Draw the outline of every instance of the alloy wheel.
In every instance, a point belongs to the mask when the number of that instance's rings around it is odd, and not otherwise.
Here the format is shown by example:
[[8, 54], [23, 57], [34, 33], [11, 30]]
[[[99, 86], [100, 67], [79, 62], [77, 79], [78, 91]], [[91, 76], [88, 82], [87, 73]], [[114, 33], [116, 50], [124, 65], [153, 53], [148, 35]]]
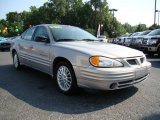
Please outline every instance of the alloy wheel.
[[17, 54], [15, 54], [14, 57], [13, 61], [15, 69], [16, 68], [18, 68], [19, 63]]
[[57, 73], [57, 78], [58, 86], [59, 86], [61, 90], [66, 91], [70, 90], [72, 83], [72, 78], [70, 70], [65, 66], [63, 65], [59, 67]]

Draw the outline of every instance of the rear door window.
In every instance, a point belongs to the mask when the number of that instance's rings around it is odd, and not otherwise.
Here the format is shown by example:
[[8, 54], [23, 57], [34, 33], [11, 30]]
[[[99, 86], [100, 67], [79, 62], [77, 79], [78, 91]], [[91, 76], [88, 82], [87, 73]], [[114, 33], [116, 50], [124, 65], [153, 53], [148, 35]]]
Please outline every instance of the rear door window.
[[35, 30], [35, 27], [34, 27], [29, 29], [24, 33], [26, 34], [23, 34], [22, 38], [26, 40], [30, 40], [31, 42], [33, 34]]

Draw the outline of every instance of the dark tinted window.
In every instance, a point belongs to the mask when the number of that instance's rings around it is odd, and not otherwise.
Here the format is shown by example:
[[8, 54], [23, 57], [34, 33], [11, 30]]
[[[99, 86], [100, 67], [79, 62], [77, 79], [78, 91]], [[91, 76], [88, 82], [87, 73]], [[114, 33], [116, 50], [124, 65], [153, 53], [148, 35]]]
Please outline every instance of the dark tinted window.
[[160, 35], [160, 29], [157, 29], [152, 31], [147, 35], [150, 36]]
[[130, 36], [128, 37], [132, 36], [133, 33], [130, 33], [128, 36]]
[[120, 37], [128, 37], [128, 35], [126, 33], [125, 35], [121, 35]]
[[25, 34], [27, 30], [21, 34], [21, 38], [25, 39], [24, 38]]
[[31, 28], [26, 31], [22, 36], [23, 39], [28, 40], [32, 40], [32, 36], [35, 30], [35, 26], [34, 28]]
[[60, 40], [64, 41], [77, 40], [98, 40], [96, 37], [89, 33], [77, 27], [69, 26], [55, 25], [51, 25], [53, 26], [49, 26], [50, 29], [52, 33], [54, 38], [55, 38], [56, 41], [62, 41]]
[[141, 35], [146, 35], [150, 33], [152, 31], [145, 31], [140, 34]]
[[141, 32], [137, 32], [135, 33], [134, 33], [130, 36], [137, 36], [141, 34]]
[[34, 39], [38, 36], [44, 36], [48, 38], [48, 34], [46, 28], [44, 27], [38, 27], [35, 32]]

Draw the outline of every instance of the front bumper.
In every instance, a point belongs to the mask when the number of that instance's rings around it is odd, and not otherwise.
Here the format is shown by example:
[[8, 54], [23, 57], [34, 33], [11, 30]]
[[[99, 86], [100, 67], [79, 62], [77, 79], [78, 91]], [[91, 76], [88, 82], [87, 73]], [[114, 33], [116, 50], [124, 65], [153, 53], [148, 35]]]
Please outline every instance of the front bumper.
[[1, 42], [0, 47], [0, 49], [8, 49], [12, 46], [11, 45], [7, 43], [3, 43], [3, 45]]
[[91, 66], [87, 68], [78, 67], [74, 67], [75, 73], [77, 78], [77, 82], [78, 86], [83, 87], [95, 89], [106, 90], [112, 90], [124, 88], [132, 86], [137, 83], [138, 83], [146, 79], [150, 72], [151, 64], [148, 62], [146, 62], [139, 66], [130, 67], [118, 68], [96, 68]]

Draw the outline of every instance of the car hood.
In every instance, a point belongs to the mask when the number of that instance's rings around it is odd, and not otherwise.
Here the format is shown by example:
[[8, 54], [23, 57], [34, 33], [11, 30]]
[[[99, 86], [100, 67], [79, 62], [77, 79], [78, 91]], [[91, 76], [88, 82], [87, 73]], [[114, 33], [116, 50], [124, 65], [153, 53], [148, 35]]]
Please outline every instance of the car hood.
[[143, 56], [144, 54], [140, 51], [130, 48], [123, 46], [107, 43], [99, 42], [93, 42], [80, 41], [76, 41], [72, 42], [57, 42], [54, 46], [61, 47], [72, 49], [76, 51], [83, 52], [84, 54], [88, 54], [92, 56], [97, 55], [104, 56], [112, 58], [123, 58], [139, 56]]
[[143, 35], [140, 35], [142, 36], [134, 36], [132, 37], [138, 39], [139, 38], [143, 38], [147, 36]]
[[145, 38], [150, 38], [148, 39], [153, 38], [160, 38], [160, 35], [157, 35], [153, 36], [145, 36]]
[[8, 40], [0, 40], [0, 43], [3, 43], [7, 41]]

